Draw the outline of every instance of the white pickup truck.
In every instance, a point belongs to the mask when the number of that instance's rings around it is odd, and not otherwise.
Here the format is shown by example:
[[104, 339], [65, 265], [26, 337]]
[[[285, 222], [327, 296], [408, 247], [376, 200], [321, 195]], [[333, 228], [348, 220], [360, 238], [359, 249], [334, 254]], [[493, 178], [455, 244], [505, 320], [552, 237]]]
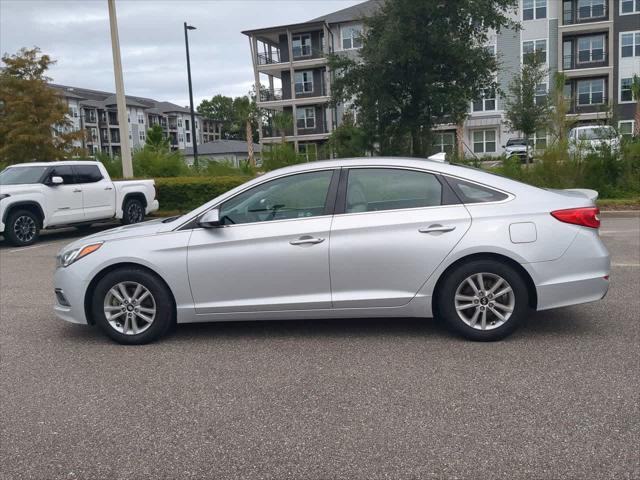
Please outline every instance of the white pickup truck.
[[119, 219], [125, 224], [142, 222], [146, 214], [156, 211], [159, 207], [153, 180], [111, 181], [108, 173], [100, 162], [90, 161], [63, 161], [59, 162], [27, 163], [10, 166], [0, 172], [0, 233], [12, 244], [18, 246], [30, 245], [37, 240], [40, 230], [68, 226], [84, 229], [97, 222]]

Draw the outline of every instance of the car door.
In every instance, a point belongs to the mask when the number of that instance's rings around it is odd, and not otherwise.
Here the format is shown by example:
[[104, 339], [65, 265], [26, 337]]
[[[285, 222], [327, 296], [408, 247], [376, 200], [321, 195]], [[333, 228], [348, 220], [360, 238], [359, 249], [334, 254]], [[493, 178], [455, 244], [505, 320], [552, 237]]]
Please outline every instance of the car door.
[[344, 170], [331, 232], [330, 271], [332, 286], [332, 303], [335, 308], [390, 307], [406, 305], [416, 294], [431, 274], [461, 239], [470, 225], [470, 215], [464, 206], [459, 203], [447, 184], [436, 175], [428, 172], [397, 168], [366, 168]]
[[188, 250], [188, 264], [189, 276], [196, 312], [200, 314], [320, 309], [331, 308], [331, 295], [329, 274], [329, 236], [334, 200], [339, 174], [330, 169], [325, 169], [279, 177], [240, 193], [220, 206], [220, 218], [224, 225], [216, 228], [195, 228], [192, 233]]
[[105, 179], [97, 165], [73, 165], [78, 185], [82, 190], [83, 209], [85, 220], [92, 220], [109, 218], [114, 216], [115, 212], [115, 195], [113, 183]]
[[[74, 223], [82, 221], [84, 217], [82, 199], [82, 189], [76, 182], [74, 171], [70, 165], [60, 165], [52, 167], [45, 180], [47, 204], [46, 209], [48, 213], [48, 225], [61, 225]], [[55, 176], [63, 178], [63, 183], [58, 185], [51, 184], [50, 179]]]

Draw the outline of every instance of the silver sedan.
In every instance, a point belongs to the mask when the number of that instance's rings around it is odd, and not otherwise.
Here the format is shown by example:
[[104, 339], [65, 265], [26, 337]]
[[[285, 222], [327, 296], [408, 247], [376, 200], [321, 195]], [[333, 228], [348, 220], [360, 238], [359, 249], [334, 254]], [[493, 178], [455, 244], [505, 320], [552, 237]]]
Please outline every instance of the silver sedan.
[[174, 323], [313, 318], [396, 317], [441, 317], [457, 333], [474, 340], [497, 340], [511, 333], [532, 310], [543, 310], [599, 300], [609, 288], [609, 254], [600, 239], [598, 211], [594, 204], [597, 193], [590, 190], [547, 191], [472, 168], [418, 159], [367, 158], [309, 163], [274, 171], [245, 183], [183, 216], [104, 231], [69, 244], [59, 254], [55, 276], [56, 314], [65, 321], [96, 325], [115, 341], [127, 344], [147, 343], [164, 335]]

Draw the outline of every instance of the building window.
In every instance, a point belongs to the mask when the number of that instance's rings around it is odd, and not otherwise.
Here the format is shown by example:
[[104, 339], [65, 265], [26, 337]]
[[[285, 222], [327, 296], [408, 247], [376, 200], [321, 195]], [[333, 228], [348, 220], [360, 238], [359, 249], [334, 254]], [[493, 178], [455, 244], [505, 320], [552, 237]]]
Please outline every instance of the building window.
[[593, 105], [600, 105], [605, 103], [604, 90], [605, 83], [604, 79], [595, 79], [591, 80], [581, 80], [577, 82], [578, 101], [578, 105], [582, 106]]
[[304, 107], [302, 108], [298, 108], [296, 112], [297, 128], [302, 129], [311, 129], [315, 128], [315, 107]]
[[473, 132], [473, 145], [474, 153], [492, 153], [496, 152], [496, 130], [478, 130]]
[[433, 149], [434, 153], [444, 152], [449, 154], [453, 152], [455, 143], [455, 132], [435, 132], [433, 140]]
[[578, 0], [578, 19], [581, 20], [599, 18], [605, 17], [606, 8], [605, 5], [605, 0]]
[[473, 112], [488, 111], [492, 111], [496, 110], [495, 90], [491, 88], [488, 88], [483, 90], [481, 98], [473, 102]]
[[547, 144], [547, 135], [546, 131], [542, 130], [542, 131], [535, 132], [531, 141], [533, 145], [536, 150], [541, 150], [546, 148]]
[[190, 127], [190, 121], [187, 119], [184, 120], [185, 129], [186, 131], [190, 131], [191, 130]]
[[621, 57], [625, 58], [626, 57], [640, 56], [640, 31], [636, 32], [629, 32], [621, 34]]
[[640, 0], [621, 0], [620, 7], [620, 14], [623, 15], [636, 13], [640, 13]]
[[191, 134], [188, 132], [186, 132], [186, 143], [191, 143]]
[[620, 81], [620, 102], [633, 102], [633, 95], [632, 90], [633, 78], [622, 78]]
[[543, 19], [546, 18], [547, 12], [547, 0], [523, 0], [523, 20]]
[[177, 120], [177, 125], [178, 127], [182, 127], [183, 125], [182, 119], [180, 116]]
[[140, 131], [139, 134], [139, 139], [141, 142], [145, 142], [146, 140], [146, 133], [144, 131]]
[[293, 57], [297, 57], [310, 56], [312, 53], [311, 34], [303, 34], [301, 35], [297, 35], [292, 37], [292, 47]]
[[309, 93], [313, 92], [314, 88], [313, 77], [313, 71], [304, 71], [300, 72], [295, 72], [295, 90], [296, 94], [300, 94]]
[[140, 124], [144, 124], [144, 114], [138, 114], [138, 123]]
[[341, 28], [342, 38], [342, 46], [343, 50], [358, 49], [362, 47], [362, 27], [361, 23], [356, 25], [352, 25], [346, 26]]
[[541, 39], [543, 40], [526, 41], [522, 43], [523, 61], [526, 62], [530, 61], [534, 58], [538, 59], [540, 63], [547, 63], [547, 43], [546, 39]]
[[631, 138], [633, 135], [634, 131], [635, 121], [633, 120], [629, 120], [627, 121], [620, 121], [618, 124], [618, 129], [620, 134], [624, 137]]
[[605, 45], [605, 35], [593, 35], [595, 36], [582, 37], [578, 39], [578, 63], [585, 63], [600, 62], [604, 61]]
[[184, 142], [184, 135], [182, 134], [178, 134], [178, 141], [180, 142]]
[[536, 86], [535, 95], [535, 104], [539, 106], [543, 105], [546, 101], [547, 95], [547, 85], [545, 82], [544, 84], [540, 84]]
[[317, 144], [313, 143], [300, 143], [298, 149], [299, 147], [299, 156], [307, 162], [314, 161], [318, 160], [317, 151]]

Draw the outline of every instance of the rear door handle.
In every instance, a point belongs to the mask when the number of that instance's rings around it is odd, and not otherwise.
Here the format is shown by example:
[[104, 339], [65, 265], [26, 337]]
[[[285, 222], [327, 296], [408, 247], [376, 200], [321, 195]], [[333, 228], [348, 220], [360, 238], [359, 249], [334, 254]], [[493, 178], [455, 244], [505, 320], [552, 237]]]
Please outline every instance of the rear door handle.
[[419, 228], [419, 232], [422, 233], [436, 233], [438, 232], [443, 233], [450, 232], [456, 229], [456, 227], [454, 226], [432, 225], [428, 227]]
[[309, 244], [318, 244], [324, 242], [325, 238], [317, 238], [309, 236], [302, 236], [295, 240], [293, 240], [289, 242], [290, 244], [295, 246]]
[[74, 189], [73, 192], [76, 193], [80, 193], [83, 191], [80, 189]]
[[113, 188], [111, 187], [105, 187], [104, 190], [113, 190]]

